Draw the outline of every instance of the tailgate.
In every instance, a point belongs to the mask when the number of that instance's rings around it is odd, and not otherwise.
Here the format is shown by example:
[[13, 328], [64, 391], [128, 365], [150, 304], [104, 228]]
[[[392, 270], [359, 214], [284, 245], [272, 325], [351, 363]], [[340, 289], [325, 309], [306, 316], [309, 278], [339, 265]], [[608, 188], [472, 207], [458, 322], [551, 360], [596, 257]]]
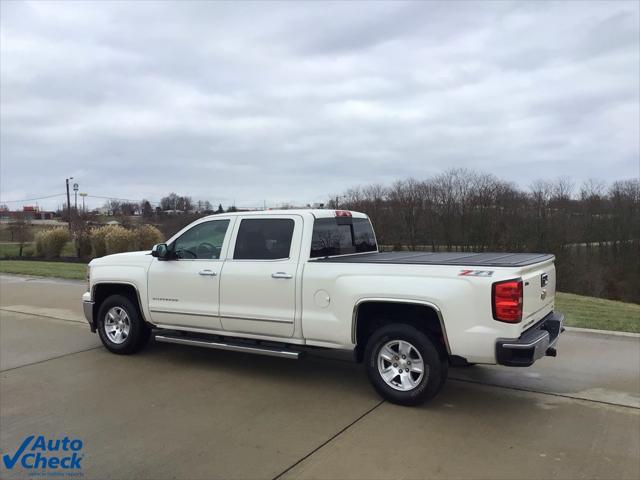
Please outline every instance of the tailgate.
[[526, 268], [522, 270], [523, 290], [523, 318], [522, 325], [524, 330], [543, 318], [546, 315], [552, 311], [554, 307], [556, 278], [554, 261], [546, 261]]

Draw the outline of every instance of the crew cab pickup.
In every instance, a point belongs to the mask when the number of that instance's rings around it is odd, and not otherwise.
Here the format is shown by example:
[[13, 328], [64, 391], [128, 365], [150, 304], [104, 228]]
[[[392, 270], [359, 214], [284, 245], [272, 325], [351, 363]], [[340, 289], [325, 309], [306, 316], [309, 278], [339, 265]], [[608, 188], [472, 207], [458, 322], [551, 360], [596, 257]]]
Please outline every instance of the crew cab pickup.
[[380, 252], [370, 220], [365, 214], [351, 211], [312, 209], [229, 213], [200, 218], [151, 251], [114, 254], [93, 260], [88, 267], [88, 289], [83, 298], [84, 312], [92, 331], [98, 333], [104, 346], [113, 353], [132, 354], [145, 346], [152, 335], [157, 341], [297, 359], [305, 352], [326, 348], [345, 353], [364, 365], [371, 383], [380, 395], [395, 403], [410, 405], [421, 403], [435, 396], [445, 383], [449, 364], [496, 364], [519, 367], [529, 366], [545, 355], [555, 356], [558, 338], [563, 329], [563, 315], [554, 311], [555, 275], [554, 255], [529, 253], [482, 253]]

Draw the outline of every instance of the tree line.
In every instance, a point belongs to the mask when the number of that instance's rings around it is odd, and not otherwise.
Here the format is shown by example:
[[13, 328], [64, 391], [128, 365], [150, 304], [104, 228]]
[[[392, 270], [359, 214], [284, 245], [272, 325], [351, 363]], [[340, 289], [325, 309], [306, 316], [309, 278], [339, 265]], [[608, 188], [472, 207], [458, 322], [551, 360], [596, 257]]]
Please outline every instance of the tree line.
[[210, 214], [225, 212], [221, 204], [215, 210], [210, 201], [206, 200], [199, 200], [195, 201], [189, 196], [179, 195], [172, 191], [171, 193], [161, 198], [159, 204], [154, 207], [150, 200], [144, 199], [139, 202], [126, 201], [115, 199], [108, 200], [104, 205], [104, 209], [111, 215], [116, 216], [124, 216], [141, 215], [144, 217], [152, 217], [157, 214], [165, 212], [202, 213]]
[[397, 250], [550, 252], [557, 256], [558, 290], [640, 303], [640, 181], [636, 179], [616, 181], [609, 185], [599, 180], [589, 180], [579, 185], [565, 177], [552, 180], [536, 180], [525, 190], [495, 176], [464, 169], [454, 169], [424, 180], [410, 178], [387, 185], [373, 184], [352, 188], [329, 202], [329, 207], [357, 210], [368, 214], [374, 224], [379, 244], [385, 248]]

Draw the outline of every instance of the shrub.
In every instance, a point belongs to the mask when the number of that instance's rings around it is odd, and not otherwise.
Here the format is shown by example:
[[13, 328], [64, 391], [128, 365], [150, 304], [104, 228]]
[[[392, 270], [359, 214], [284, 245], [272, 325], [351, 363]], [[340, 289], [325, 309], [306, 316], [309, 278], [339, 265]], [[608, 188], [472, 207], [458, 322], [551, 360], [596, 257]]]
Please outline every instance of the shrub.
[[28, 257], [32, 257], [35, 253], [35, 247], [33, 246], [25, 246], [23, 249], [22, 254], [23, 256]]
[[150, 250], [155, 244], [160, 243], [165, 239], [159, 229], [154, 226], [150, 225], [144, 225], [135, 230], [136, 242], [136, 250]]
[[105, 236], [109, 227], [105, 226], [106, 227], [96, 227], [91, 229], [89, 233], [89, 239], [91, 246], [93, 258], [101, 257], [106, 255], [106, 251]]
[[116, 225], [107, 227], [107, 231], [104, 237], [105, 245], [107, 254], [111, 254], [130, 251], [135, 248], [135, 233], [123, 227]]
[[91, 256], [92, 250], [92, 245], [91, 241], [90, 234], [86, 232], [82, 232], [77, 235], [76, 240], [76, 245], [78, 256], [81, 258], [85, 258]]
[[[138, 250], [150, 250], [152, 246], [163, 241], [163, 235], [157, 228], [151, 225], [144, 225], [135, 230], [129, 230], [119, 225], [108, 225], [91, 229], [88, 235], [88, 239], [93, 257], [100, 257], [109, 254]], [[79, 236], [78, 241], [83, 237]]]
[[46, 231], [41, 231], [37, 233], [36, 233], [34, 237], [34, 242], [35, 252], [39, 255], [44, 255], [45, 246], [44, 248]]
[[50, 230], [42, 231], [37, 234], [35, 240], [36, 250], [39, 255], [49, 258], [59, 257], [62, 250], [66, 244], [70, 239], [70, 235], [67, 229], [62, 227], [61, 227]]

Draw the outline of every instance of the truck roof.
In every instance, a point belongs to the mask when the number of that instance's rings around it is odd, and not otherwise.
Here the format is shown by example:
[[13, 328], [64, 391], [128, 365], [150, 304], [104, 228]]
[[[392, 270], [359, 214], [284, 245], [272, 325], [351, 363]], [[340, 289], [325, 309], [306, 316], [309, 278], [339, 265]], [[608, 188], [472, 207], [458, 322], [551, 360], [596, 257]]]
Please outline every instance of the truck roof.
[[215, 218], [219, 216], [251, 216], [288, 215], [310, 215], [316, 218], [332, 218], [338, 216], [335, 212], [348, 212], [353, 218], [368, 218], [366, 214], [359, 212], [347, 210], [325, 209], [280, 209], [276, 210], [255, 210], [247, 211], [229, 212], [208, 216], [204, 218]]

